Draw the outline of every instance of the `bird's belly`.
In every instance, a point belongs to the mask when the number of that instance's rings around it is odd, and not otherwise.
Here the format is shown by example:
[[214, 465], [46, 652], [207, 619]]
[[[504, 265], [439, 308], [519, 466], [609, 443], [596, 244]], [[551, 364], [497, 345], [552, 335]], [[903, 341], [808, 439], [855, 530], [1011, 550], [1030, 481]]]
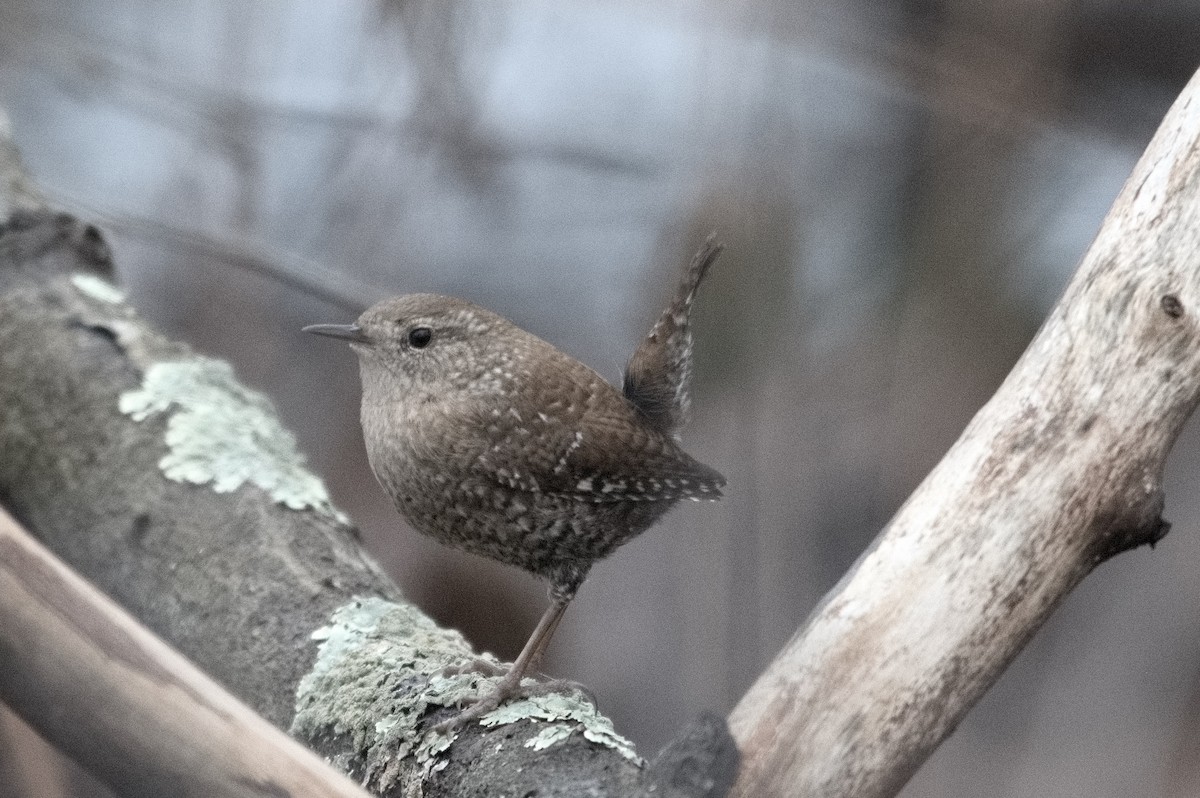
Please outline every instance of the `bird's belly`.
[[397, 508], [417, 530], [447, 545], [521, 568], [554, 581], [569, 572], [585, 573], [593, 562], [610, 554], [617, 546], [643, 531], [668, 509], [669, 504], [659, 502], [593, 503], [555, 494], [517, 491], [476, 478], [452, 486], [440, 483], [436, 476], [423, 480], [420, 489], [395, 493]]

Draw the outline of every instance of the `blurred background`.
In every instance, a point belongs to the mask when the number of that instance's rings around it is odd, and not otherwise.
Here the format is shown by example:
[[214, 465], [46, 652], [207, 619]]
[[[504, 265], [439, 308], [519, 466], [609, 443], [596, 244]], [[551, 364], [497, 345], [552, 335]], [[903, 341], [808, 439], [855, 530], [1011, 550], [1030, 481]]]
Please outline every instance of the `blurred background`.
[[[710, 229], [728, 245], [698, 303], [696, 414], [684, 437], [688, 450], [729, 477], [723, 504], [684, 507], [595, 569], [556, 637], [546, 670], [588, 684], [620, 729], [650, 754], [702, 708], [726, 712], [987, 400], [1051, 307], [1167, 107], [1200, 63], [1200, 4], [1193, 0], [983, 0], [683, 2], [474, 0], [322, 2], [0, 1], [0, 95], [31, 174], [53, 203], [98, 223], [109, 233], [131, 301], [162, 329], [234, 364], [243, 380], [268, 394], [375, 554], [418, 604], [483, 647], [512, 658], [544, 608], [544, 587], [523, 573], [441, 548], [405, 527], [371, 477], [360, 440], [356, 359], [343, 347], [297, 333], [304, 323], [349, 321], [376, 299], [419, 290], [458, 294], [505, 314], [614, 379], [670, 293], [679, 270]], [[1165, 542], [1108, 561], [1087, 579], [902, 793], [906, 796], [1198, 796], [1200, 786], [1200, 431], [1193, 424], [1171, 458]], [[8, 714], [0, 718], [0, 798], [106, 795]]]

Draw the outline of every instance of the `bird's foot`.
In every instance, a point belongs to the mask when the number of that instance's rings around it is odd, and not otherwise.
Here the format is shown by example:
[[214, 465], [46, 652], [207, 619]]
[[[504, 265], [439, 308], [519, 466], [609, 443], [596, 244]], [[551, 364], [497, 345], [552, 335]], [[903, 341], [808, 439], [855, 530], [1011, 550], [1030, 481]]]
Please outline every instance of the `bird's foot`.
[[598, 706], [594, 695], [580, 683], [563, 679], [549, 679], [543, 676], [545, 680], [529, 684], [517, 683], [506, 678], [490, 692], [482, 696], [457, 715], [435, 726], [435, 731], [442, 733], [449, 733], [466, 724], [482, 717], [510, 699], [535, 697], [554, 693], [573, 692], [577, 693], [594, 706]]
[[433, 730], [440, 733], [450, 733], [469, 722], [477, 719], [499, 707], [502, 702], [516, 694], [520, 686], [507, 678], [502, 681], [489, 693], [479, 698], [458, 714], [451, 718], [436, 725]]

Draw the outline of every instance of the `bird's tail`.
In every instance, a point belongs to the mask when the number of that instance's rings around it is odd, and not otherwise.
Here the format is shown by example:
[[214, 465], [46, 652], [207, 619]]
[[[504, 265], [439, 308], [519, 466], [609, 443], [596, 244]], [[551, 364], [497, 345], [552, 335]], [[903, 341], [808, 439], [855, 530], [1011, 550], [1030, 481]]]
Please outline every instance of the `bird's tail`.
[[724, 248], [712, 233], [688, 265], [674, 297], [630, 359], [624, 375], [623, 390], [625, 396], [658, 431], [674, 437], [689, 417], [691, 398], [690, 390], [693, 342], [690, 325], [690, 312], [698, 288], [709, 268]]

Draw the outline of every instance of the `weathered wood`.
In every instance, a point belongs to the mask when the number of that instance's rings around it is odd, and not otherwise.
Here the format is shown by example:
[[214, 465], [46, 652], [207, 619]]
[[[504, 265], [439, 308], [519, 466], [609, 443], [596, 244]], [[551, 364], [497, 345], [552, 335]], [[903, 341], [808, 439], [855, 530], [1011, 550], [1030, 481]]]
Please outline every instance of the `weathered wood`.
[[38, 544], [6, 513], [0, 510], [0, 689], [0, 698], [24, 715], [40, 717], [39, 732], [62, 749], [78, 752], [120, 795], [165, 794], [206, 798], [262, 798], [265, 794], [301, 798], [368, 798], [365, 792], [226, 692]]
[[833, 590], [731, 714], [731, 727], [745, 757], [734, 795], [874, 798], [895, 794], [1004, 669], [1062, 598], [1101, 561], [1132, 546], [1156, 542], [1165, 532], [1161, 478], [1167, 454], [1200, 396], [1200, 84], [1197, 74], [1174, 105], [1123, 189], [1063, 297], [1008, 378], [847, 576]]

